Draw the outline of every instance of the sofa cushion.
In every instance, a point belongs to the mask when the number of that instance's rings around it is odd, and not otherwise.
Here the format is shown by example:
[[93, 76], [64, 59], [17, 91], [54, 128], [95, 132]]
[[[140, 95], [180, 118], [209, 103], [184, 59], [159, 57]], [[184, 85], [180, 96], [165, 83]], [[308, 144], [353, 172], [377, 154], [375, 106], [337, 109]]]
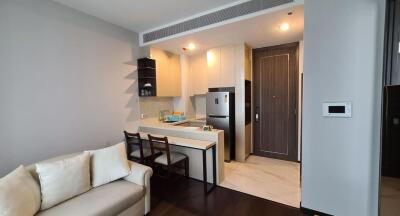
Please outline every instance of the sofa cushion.
[[[81, 152], [76, 153], [70, 154], [58, 156], [48, 159], [38, 162], [39, 163], [46, 162], [52, 162], [61, 160], [77, 156], [83, 153]], [[40, 185], [40, 182], [39, 177], [36, 171], [36, 165], [38, 163], [35, 163], [35, 164], [31, 164], [25, 167], [30, 173], [38, 184]]]
[[40, 206], [40, 189], [37, 183], [31, 175], [23, 166], [19, 166], [18, 168], [9, 174], [4, 177], [0, 179], [0, 216], [5, 216], [33, 215], [39, 210]]
[[130, 169], [126, 154], [125, 143], [120, 143], [113, 146], [97, 150], [88, 151], [91, 156], [91, 168], [92, 186], [97, 187], [102, 185], [124, 177], [130, 174]]
[[39, 212], [37, 215], [41, 216], [62, 215], [68, 216], [72, 215], [76, 216], [105, 215], [116, 215], [133, 205], [144, 197], [145, 192], [144, 187], [138, 185], [124, 180], [120, 180], [94, 188], [91, 190], [74, 198], [60, 204], [44, 211]]
[[36, 168], [40, 181], [42, 196], [41, 210], [49, 208], [57, 204], [87, 191], [91, 189], [90, 180], [90, 157], [89, 153], [84, 153], [77, 156], [52, 162], [43, 162], [36, 164]]

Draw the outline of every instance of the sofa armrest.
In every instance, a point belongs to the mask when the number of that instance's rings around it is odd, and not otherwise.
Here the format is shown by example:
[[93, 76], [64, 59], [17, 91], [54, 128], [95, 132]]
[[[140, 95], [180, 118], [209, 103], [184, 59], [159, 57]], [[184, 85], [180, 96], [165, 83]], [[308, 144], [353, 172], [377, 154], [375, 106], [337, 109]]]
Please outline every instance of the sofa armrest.
[[129, 175], [124, 178], [124, 180], [134, 183], [138, 185], [144, 186], [145, 190], [146, 190], [145, 199], [145, 214], [148, 214], [150, 211], [150, 179], [153, 173], [153, 172], [152, 168], [132, 161], [129, 161], [131, 172]]
[[147, 184], [147, 180], [150, 180], [151, 175], [152, 177], [153, 172], [152, 168], [132, 161], [129, 161], [131, 172], [129, 175], [124, 178], [124, 180], [143, 186], [147, 187], [146, 182]]

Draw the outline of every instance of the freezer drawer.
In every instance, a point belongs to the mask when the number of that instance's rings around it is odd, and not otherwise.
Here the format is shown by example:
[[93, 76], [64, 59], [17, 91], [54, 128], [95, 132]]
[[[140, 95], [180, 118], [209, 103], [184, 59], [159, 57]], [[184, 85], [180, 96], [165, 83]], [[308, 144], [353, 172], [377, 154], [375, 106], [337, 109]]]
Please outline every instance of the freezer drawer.
[[217, 129], [224, 130], [224, 160], [228, 162], [234, 158], [234, 147], [234, 138], [232, 138], [232, 134], [231, 131], [232, 131], [230, 119], [228, 116], [218, 116], [208, 115], [207, 118], [207, 125], [211, 125], [215, 128]]

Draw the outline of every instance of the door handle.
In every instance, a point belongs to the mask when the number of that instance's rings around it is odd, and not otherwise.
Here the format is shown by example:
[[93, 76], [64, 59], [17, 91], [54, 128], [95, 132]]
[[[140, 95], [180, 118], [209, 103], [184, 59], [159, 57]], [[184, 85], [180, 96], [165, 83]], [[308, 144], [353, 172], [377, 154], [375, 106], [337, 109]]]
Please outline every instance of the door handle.
[[260, 112], [259, 106], [256, 106], [255, 109], [255, 122], [259, 122], [260, 116], [259, 112]]

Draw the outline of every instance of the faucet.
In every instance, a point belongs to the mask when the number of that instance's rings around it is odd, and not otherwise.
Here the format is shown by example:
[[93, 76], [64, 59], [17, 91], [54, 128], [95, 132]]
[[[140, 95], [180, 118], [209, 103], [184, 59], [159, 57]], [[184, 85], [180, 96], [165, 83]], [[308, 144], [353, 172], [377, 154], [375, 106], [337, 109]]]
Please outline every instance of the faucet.
[[170, 110], [160, 110], [159, 113], [159, 121], [165, 121], [165, 116], [169, 114], [170, 114]]

